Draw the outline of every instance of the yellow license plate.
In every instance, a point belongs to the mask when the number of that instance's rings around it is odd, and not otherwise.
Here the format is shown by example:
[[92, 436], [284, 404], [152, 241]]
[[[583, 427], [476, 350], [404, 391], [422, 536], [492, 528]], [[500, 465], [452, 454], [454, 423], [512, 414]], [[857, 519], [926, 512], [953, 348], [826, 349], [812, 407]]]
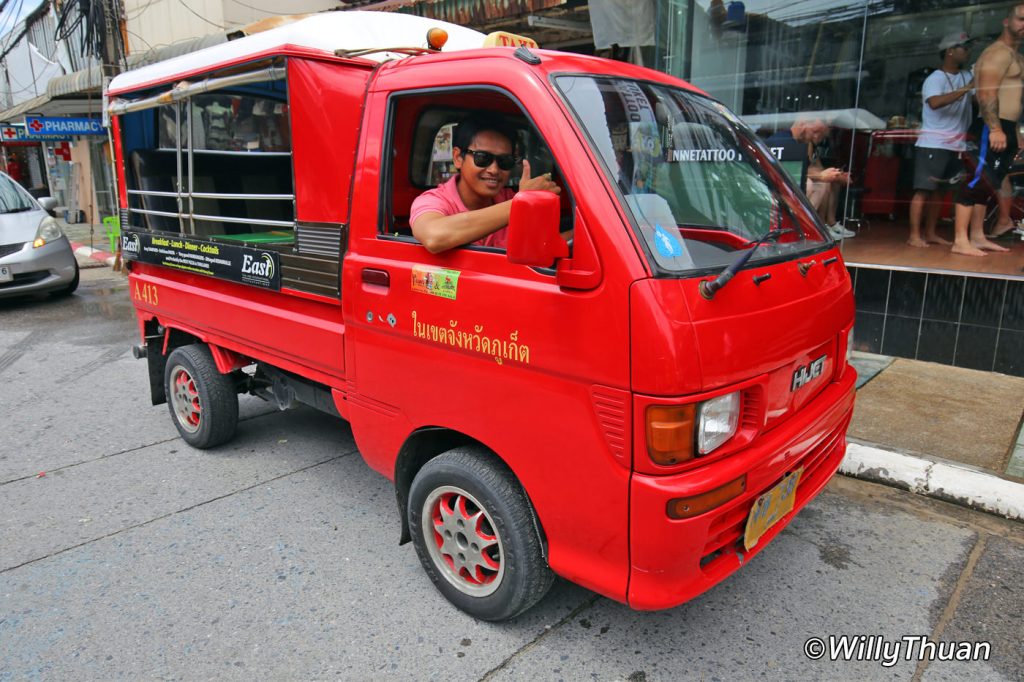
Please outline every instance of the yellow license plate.
[[800, 468], [786, 476], [782, 481], [770, 490], [758, 497], [754, 503], [749, 514], [744, 535], [744, 546], [747, 550], [756, 545], [760, 538], [780, 519], [793, 509], [796, 490], [804, 468]]

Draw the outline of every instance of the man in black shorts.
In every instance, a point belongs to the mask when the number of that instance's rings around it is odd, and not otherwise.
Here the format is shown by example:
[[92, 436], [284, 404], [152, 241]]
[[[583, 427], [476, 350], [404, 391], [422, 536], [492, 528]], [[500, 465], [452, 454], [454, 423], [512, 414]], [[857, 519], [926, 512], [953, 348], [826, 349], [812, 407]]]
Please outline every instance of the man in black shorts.
[[[941, 195], [952, 188], [964, 170], [960, 157], [965, 148], [965, 134], [971, 120], [971, 106], [969, 94], [973, 86], [971, 74], [962, 68], [969, 55], [971, 36], [961, 31], [944, 36], [938, 45], [941, 58], [941, 67], [929, 75], [922, 87], [922, 124], [915, 147], [914, 194], [910, 207], [910, 233], [907, 244], [916, 247], [927, 247], [931, 244], [951, 245], [950, 242], [938, 236], [936, 229], [939, 215]], [[922, 236], [922, 216], [924, 225]]]
[[976, 93], [981, 117], [974, 121], [968, 131], [967, 149], [965, 153], [966, 174], [960, 185], [957, 200], [954, 244], [951, 249], [954, 254], [985, 257], [989, 251], [1009, 251], [988, 239], [984, 233], [984, 216], [988, 199], [997, 195], [1018, 151], [1018, 123], [1021, 113], [1021, 97], [1024, 90], [1024, 59], [1017, 50], [1024, 33], [1024, 3], [1012, 6], [1003, 22], [1003, 30], [999, 37], [982, 52], [975, 66]]

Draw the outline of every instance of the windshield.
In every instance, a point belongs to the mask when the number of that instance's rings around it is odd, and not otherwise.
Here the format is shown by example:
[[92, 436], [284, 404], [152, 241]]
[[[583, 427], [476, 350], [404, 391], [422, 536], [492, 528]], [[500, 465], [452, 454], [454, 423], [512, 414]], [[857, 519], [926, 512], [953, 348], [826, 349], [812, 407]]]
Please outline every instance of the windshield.
[[13, 213], [27, 211], [36, 207], [34, 203], [26, 192], [22, 191], [10, 178], [4, 175], [0, 175], [0, 214]]
[[583, 76], [558, 76], [556, 83], [585, 129], [602, 160], [609, 177], [623, 195], [625, 205], [656, 269], [673, 273], [715, 269], [727, 266], [769, 230], [790, 230], [773, 243], [760, 246], [749, 262], [790, 258], [831, 244], [803, 196], [790, 184], [786, 174], [762, 142], [724, 106], [712, 100], [674, 87], [624, 79]]

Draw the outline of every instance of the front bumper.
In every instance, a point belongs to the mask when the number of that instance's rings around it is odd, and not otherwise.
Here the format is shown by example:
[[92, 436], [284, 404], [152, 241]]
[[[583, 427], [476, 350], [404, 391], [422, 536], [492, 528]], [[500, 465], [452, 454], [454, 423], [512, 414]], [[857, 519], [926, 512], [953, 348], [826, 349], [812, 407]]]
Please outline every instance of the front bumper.
[[48, 243], [41, 247], [35, 249], [30, 242], [25, 244], [21, 250], [0, 258], [0, 264], [8, 267], [14, 277], [12, 281], [0, 283], [0, 298], [10, 297], [58, 290], [69, 286], [74, 279], [77, 268], [76, 259], [66, 238], [62, 238]]
[[[684, 603], [716, 585], [764, 548], [792, 519], [798, 511], [819, 493], [835, 473], [845, 453], [845, 437], [853, 409], [856, 373], [848, 368], [841, 378], [823, 391], [797, 415], [762, 436], [742, 451], [704, 467], [669, 476], [632, 475], [630, 512], [631, 564], [627, 603], [634, 609], [665, 609]], [[749, 552], [743, 549], [743, 536], [747, 518], [755, 499], [802, 465], [805, 469], [797, 489], [794, 509], [767, 531]], [[677, 520], [667, 517], [666, 506], [670, 499], [694, 496], [733, 481], [745, 473], [748, 479], [744, 494], [711, 511], [690, 519]]]

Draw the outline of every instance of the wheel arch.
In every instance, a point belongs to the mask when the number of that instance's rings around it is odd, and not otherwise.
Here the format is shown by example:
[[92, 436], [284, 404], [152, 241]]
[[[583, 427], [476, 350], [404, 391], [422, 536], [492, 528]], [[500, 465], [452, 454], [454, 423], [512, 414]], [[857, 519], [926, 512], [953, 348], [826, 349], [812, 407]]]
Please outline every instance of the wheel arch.
[[511, 466], [491, 448], [473, 437], [449, 428], [432, 426], [418, 429], [409, 436], [403, 444], [396, 459], [394, 474], [394, 484], [401, 525], [400, 545], [412, 541], [408, 521], [408, 501], [410, 488], [417, 474], [428, 461], [454, 448], [466, 446], [473, 446], [509, 470], [524, 492], [529, 502], [535, 530], [541, 545], [544, 558], [547, 559], [547, 539], [529, 491]]
[[151, 392], [152, 405], [159, 405], [167, 402], [167, 398], [164, 383], [164, 375], [167, 359], [170, 354], [175, 348], [196, 343], [205, 343], [204, 339], [188, 331], [171, 326], [166, 326], [155, 316], [143, 322], [143, 336], [146, 343], [146, 356]]

